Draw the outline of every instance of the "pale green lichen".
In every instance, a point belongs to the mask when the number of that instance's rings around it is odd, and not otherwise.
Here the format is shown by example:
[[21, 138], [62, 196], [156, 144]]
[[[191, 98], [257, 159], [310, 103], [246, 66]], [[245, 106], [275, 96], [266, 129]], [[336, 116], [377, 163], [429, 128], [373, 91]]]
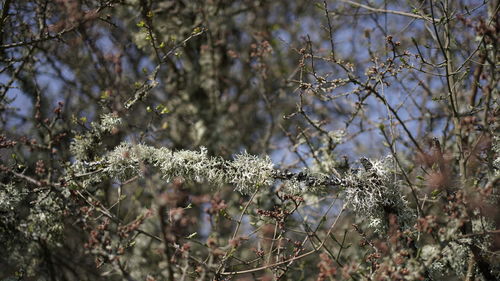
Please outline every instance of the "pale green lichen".
[[74, 155], [76, 159], [81, 160], [91, 160], [93, 154], [95, 154], [96, 147], [100, 144], [103, 134], [112, 132], [113, 129], [118, 127], [121, 123], [121, 119], [114, 115], [115, 114], [105, 114], [100, 118], [100, 122], [91, 122], [91, 130], [83, 134], [76, 134], [70, 147], [70, 150], [73, 156]]
[[495, 170], [495, 175], [498, 176], [500, 176], [500, 136], [495, 136], [493, 139], [493, 150], [496, 154], [496, 157], [493, 162], [494, 167], [496, 171]]
[[345, 140], [346, 135], [347, 135], [345, 130], [333, 130], [335, 131], [331, 131], [328, 133], [328, 137], [336, 144], [340, 144], [344, 142]]
[[246, 151], [241, 154], [236, 155], [233, 161], [226, 163], [227, 171], [227, 177], [228, 181], [236, 186], [236, 189], [243, 193], [249, 192], [261, 186], [268, 186], [272, 184], [273, 180], [272, 176], [273, 172], [273, 164], [270, 158], [267, 155], [263, 158], [248, 154]]
[[223, 182], [223, 175], [219, 168], [222, 164], [222, 160], [217, 158], [208, 156], [207, 148], [201, 147], [199, 151], [195, 151], [183, 150], [174, 152], [164, 148], [160, 149], [158, 153], [155, 156], [155, 163], [160, 168], [162, 176], [169, 181], [176, 177], [181, 177], [198, 182], [206, 181], [216, 185]]
[[407, 229], [413, 226], [416, 217], [413, 211], [409, 206], [402, 192], [401, 187], [395, 177], [395, 172], [391, 167], [392, 158], [387, 156], [384, 160], [370, 161], [372, 167], [367, 170], [361, 169], [355, 172], [347, 173], [344, 180], [345, 186], [345, 199], [352, 209], [358, 216], [369, 220], [369, 226], [373, 228], [376, 232], [384, 233], [388, 227], [388, 214], [392, 213], [396, 215], [398, 220], [397, 222], [403, 229]]
[[[261, 187], [272, 186], [276, 179], [274, 175], [274, 165], [268, 155], [262, 157], [249, 154], [245, 151], [234, 156], [233, 160], [225, 160], [219, 157], [209, 156], [206, 148], [202, 147], [197, 151], [186, 150], [174, 151], [167, 148], [156, 148], [142, 144], [136, 144], [122, 143], [109, 152], [99, 155], [95, 145], [99, 145], [104, 134], [111, 132], [121, 124], [120, 119], [110, 113], [101, 118], [100, 123], [92, 123], [92, 130], [84, 135], [77, 136], [71, 147], [76, 160], [68, 169], [70, 175], [67, 179], [72, 187], [88, 187], [95, 186], [105, 178], [116, 178], [120, 180], [126, 180], [134, 176], [142, 176], [144, 167], [149, 165], [158, 169], [162, 177], [168, 181], [172, 181], [175, 177], [181, 177], [185, 180], [199, 182], [207, 182], [215, 186], [220, 186], [224, 184], [233, 184], [236, 190], [242, 193], [253, 192]], [[293, 194], [302, 194], [306, 192], [316, 192], [327, 178], [324, 174], [318, 173], [311, 174], [307, 170], [292, 177], [281, 179], [283, 184], [283, 191]], [[78, 183], [74, 181], [74, 177], [78, 178]]]
[[[143, 165], [151, 165], [159, 169], [161, 175], [168, 181], [178, 177], [197, 182], [208, 182], [217, 186], [226, 183], [234, 184], [237, 190], [243, 193], [250, 192], [262, 186], [270, 186], [273, 182], [273, 164], [269, 157], [260, 158], [247, 153], [237, 154], [232, 161], [225, 161], [221, 158], [209, 156], [206, 148], [201, 147], [199, 151], [191, 151], [187, 150], [173, 151], [166, 148], [156, 148], [141, 144], [135, 145], [123, 143], [119, 145], [105, 156], [102, 165], [106, 167], [101, 170], [106, 176], [123, 180], [137, 175], [141, 175]], [[77, 163], [78, 167], [85, 167], [81, 163]], [[96, 173], [93, 177], [99, 177], [99, 173]]]
[[37, 251], [42, 243], [49, 249], [57, 247], [61, 237], [63, 229], [63, 214], [65, 206], [59, 194], [47, 189], [34, 190], [31, 186], [26, 185], [20, 182], [12, 182], [8, 184], [0, 183], [0, 222], [0, 239], [2, 247], [2, 251], [7, 254], [0, 258], [0, 263], [7, 267], [11, 266], [17, 268], [23, 272], [28, 276], [36, 276], [40, 260], [37, 255]]
[[108, 114], [104, 114], [101, 118], [101, 122], [99, 123], [92, 123], [93, 128], [98, 131], [103, 132], [109, 132], [118, 127], [121, 123], [121, 119], [116, 116], [115, 114], [110, 113]]

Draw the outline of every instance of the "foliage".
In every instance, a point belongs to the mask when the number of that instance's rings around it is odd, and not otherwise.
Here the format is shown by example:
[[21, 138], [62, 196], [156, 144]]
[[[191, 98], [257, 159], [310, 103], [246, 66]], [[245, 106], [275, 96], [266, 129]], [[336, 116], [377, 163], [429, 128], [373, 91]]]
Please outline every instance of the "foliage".
[[466, 0], [392, 1], [277, 1], [249, 0], [223, 1], [81, 0], [3, 0], [0, 23], [0, 245], [4, 253], [0, 258], [0, 280], [463, 280], [500, 280], [500, 217], [499, 213], [500, 151], [498, 88], [499, 2]]

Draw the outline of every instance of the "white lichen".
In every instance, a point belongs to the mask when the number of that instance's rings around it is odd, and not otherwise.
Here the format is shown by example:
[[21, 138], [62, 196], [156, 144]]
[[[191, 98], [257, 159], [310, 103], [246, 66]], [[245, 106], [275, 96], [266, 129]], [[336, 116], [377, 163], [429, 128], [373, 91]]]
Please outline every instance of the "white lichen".
[[494, 168], [496, 169], [495, 174], [495, 176], [500, 176], [500, 136], [495, 136], [493, 140], [493, 149], [496, 155], [496, 157], [493, 162]]
[[227, 178], [229, 182], [235, 185], [237, 190], [243, 193], [248, 193], [262, 186], [268, 186], [272, 184], [273, 180], [272, 176], [273, 172], [273, 164], [268, 155], [262, 158], [248, 154], [246, 151], [241, 154], [236, 155], [233, 161], [226, 163], [227, 171]]
[[387, 156], [384, 160], [370, 161], [371, 168], [367, 169], [363, 169], [347, 174], [344, 180], [345, 184], [345, 199], [352, 209], [359, 217], [367, 219], [370, 226], [377, 232], [383, 233], [387, 230], [388, 224], [388, 214], [391, 213], [397, 216], [397, 222], [403, 230], [411, 227], [414, 223], [415, 215], [404, 196], [400, 186], [395, 178], [395, 173], [391, 167], [392, 158]]

